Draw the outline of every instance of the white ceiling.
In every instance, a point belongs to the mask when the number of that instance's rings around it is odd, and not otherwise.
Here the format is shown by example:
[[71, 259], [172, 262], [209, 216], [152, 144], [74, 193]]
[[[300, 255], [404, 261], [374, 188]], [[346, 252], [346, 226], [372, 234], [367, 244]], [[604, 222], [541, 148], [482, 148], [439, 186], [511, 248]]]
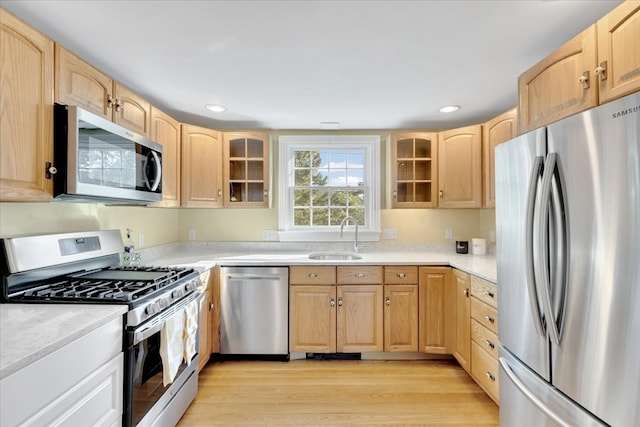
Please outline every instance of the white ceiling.
[[[181, 121], [221, 129], [321, 129], [321, 122], [340, 122], [340, 129], [442, 129], [483, 122], [517, 104], [517, 76], [618, 5], [621, 0], [431, 1], [121, 1], [67, 1], [3, 0], [1, 5]], [[447, 116], [437, 112], [439, 106], [458, 103], [463, 109]], [[225, 104], [229, 111], [215, 114], [203, 109], [207, 103]]]

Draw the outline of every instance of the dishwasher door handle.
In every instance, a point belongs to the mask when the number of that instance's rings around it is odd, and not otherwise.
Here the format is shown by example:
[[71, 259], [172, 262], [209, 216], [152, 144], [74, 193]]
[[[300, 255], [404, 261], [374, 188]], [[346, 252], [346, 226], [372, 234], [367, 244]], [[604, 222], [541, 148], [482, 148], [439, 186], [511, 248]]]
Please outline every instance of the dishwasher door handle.
[[227, 279], [231, 281], [258, 280], [267, 280], [271, 281], [273, 280], [277, 281], [281, 280], [286, 277], [274, 275], [267, 276], [265, 274], [264, 276], [250, 275], [239, 275], [235, 276], [231, 275], [227, 275]]

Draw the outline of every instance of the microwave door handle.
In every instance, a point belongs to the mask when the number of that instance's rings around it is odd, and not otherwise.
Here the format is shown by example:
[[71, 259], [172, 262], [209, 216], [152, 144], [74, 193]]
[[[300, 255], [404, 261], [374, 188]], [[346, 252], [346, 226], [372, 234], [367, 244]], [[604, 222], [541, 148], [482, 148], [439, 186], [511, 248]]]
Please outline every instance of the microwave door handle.
[[550, 339], [556, 346], [560, 341], [560, 335], [553, 311], [551, 302], [550, 287], [551, 285], [549, 276], [550, 272], [550, 268], [548, 259], [549, 227], [549, 207], [551, 203], [551, 193], [555, 172], [557, 168], [557, 153], [549, 153], [546, 159], [542, 182], [540, 199], [541, 203], [540, 217], [538, 218], [539, 226], [538, 244], [540, 252], [539, 262], [537, 264], [538, 277], [541, 281], [540, 293], [541, 293], [543, 309], [547, 320], [546, 324]]
[[526, 212], [525, 252], [525, 261], [526, 283], [535, 328], [538, 335], [543, 337], [547, 334], [544, 328], [536, 288], [536, 280], [534, 270], [533, 237], [534, 222], [535, 202], [539, 178], [542, 172], [544, 157], [536, 156], [534, 162], [530, 176], [527, 199]]
[[148, 166], [145, 170], [144, 176], [145, 180], [145, 184], [147, 188], [151, 191], [156, 191], [160, 184], [161, 180], [162, 172], [161, 167], [161, 163], [160, 159], [158, 155], [155, 151], [150, 151], [147, 157], [147, 166], [149, 163], [149, 157], [150, 155], [154, 157], [156, 167], [155, 169], [156, 173], [153, 182], [153, 186], [151, 186], [149, 179]]

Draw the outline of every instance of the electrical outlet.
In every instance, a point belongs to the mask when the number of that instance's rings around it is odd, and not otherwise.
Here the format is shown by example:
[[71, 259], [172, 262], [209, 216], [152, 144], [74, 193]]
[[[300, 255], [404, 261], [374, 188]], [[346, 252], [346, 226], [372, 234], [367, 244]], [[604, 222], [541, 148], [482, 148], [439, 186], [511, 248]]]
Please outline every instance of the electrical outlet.
[[396, 240], [398, 236], [397, 233], [397, 229], [391, 228], [387, 228], [383, 229], [383, 236], [382, 236], [384, 240]]
[[452, 240], [453, 238], [453, 230], [451, 228], [447, 228], [446, 230], [445, 228], [445, 239], [448, 240]]
[[144, 247], [144, 236], [141, 232], [138, 236], [138, 248], [140, 248]]
[[278, 235], [277, 230], [269, 229], [264, 229], [262, 232], [262, 240], [265, 241], [278, 241]]
[[489, 241], [491, 242], [495, 242], [496, 236], [495, 237], [495, 232], [494, 230], [490, 230], [489, 233]]
[[196, 239], [196, 230], [194, 229], [189, 229], [188, 233], [188, 237], [190, 241], [192, 241]]

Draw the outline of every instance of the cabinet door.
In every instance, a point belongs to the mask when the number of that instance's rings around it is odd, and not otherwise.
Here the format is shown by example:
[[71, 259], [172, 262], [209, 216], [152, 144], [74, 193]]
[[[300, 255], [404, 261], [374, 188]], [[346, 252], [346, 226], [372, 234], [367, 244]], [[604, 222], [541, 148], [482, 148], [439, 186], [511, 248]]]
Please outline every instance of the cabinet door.
[[207, 270], [206, 272], [201, 273], [200, 278], [206, 284], [205, 291], [202, 297], [199, 314], [199, 346], [198, 350], [199, 356], [199, 370], [202, 370], [209, 360], [211, 353], [212, 344], [211, 340], [212, 314], [213, 305], [212, 302], [212, 277], [211, 270]]
[[494, 150], [498, 145], [511, 139], [517, 137], [517, 116], [516, 107], [502, 114], [487, 122], [483, 127], [483, 171], [484, 193], [484, 207], [491, 208], [495, 208], [495, 159]]
[[595, 24], [575, 37], [544, 59], [522, 74], [518, 80], [519, 112], [518, 110], [519, 130], [520, 134], [530, 131], [565, 117], [585, 110], [597, 105], [598, 95], [598, 90], [593, 71], [596, 63], [596, 30]]
[[181, 132], [180, 123], [168, 115], [153, 106], [151, 109], [151, 118], [150, 139], [162, 145], [163, 149], [162, 158], [162, 200], [153, 206], [174, 207], [180, 207], [180, 190], [181, 158], [180, 154], [181, 142]]
[[383, 285], [338, 285], [337, 290], [337, 352], [378, 352], [383, 351]]
[[401, 351], [418, 352], [418, 284], [411, 285], [384, 285], [384, 351]]
[[437, 198], [435, 194], [437, 187], [437, 133], [410, 133], [393, 135], [392, 142], [392, 188], [393, 193], [392, 208], [425, 208], [437, 206]]
[[482, 124], [442, 132], [440, 137], [438, 157], [439, 165], [439, 207], [452, 208], [470, 208], [481, 207], [482, 199]]
[[268, 135], [264, 133], [224, 133], [224, 187], [228, 191], [224, 198], [224, 207], [269, 207], [269, 146]]
[[53, 133], [53, 83], [54, 45], [52, 41], [2, 8], [0, 15], [0, 86], [2, 91], [0, 109], [0, 201], [44, 201], [52, 198], [52, 180], [47, 177], [47, 163], [53, 161], [52, 137]]
[[454, 356], [462, 367], [469, 373], [470, 368], [470, 344], [471, 340], [470, 329], [470, 275], [457, 270], [453, 270], [456, 283], [456, 331], [453, 352]]
[[596, 72], [598, 73], [594, 78], [598, 80], [600, 97], [599, 102], [603, 103], [640, 90], [640, 50], [638, 46], [640, 42], [640, 1], [625, 1], [597, 22], [598, 56]]
[[150, 132], [150, 125], [151, 121], [150, 117], [151, 111], [151, 107], [150, 103], [138, 95], [122, 85], [114, 82], [115, 90], [115, 95], [116, 101], [113, 114], [113, 121], [118, 124], [134, 132], [149, 138]]
[[222, 150], [218, 131], [189, 125], [182, 125], [182, 145], [181, 149], [182, 165], [181, 200], [182, 206], [191, 207], [216, 207], [221, 206], [222, 190], [222, 173], [221, 168]]
[[420, 267], [419, 273], [419, 350], [426, 353], [451, 354], [455, 335], [456, 306], [455, 295], [451, 281], [451, 269], [439, 267]]
[[93, 67], [58, 44], [55, 44], [55, 65], [56, 69], [55, 80], [55, 101], [63, 104], [79, 106], [108, 120], [112, 120], [114, 98], [113, 87], [113, 80]]
[[290, 287], [290, 336], [289, 351], [294, 352], [336, 353], [336, 287], [329, 285], [295, 285]]

